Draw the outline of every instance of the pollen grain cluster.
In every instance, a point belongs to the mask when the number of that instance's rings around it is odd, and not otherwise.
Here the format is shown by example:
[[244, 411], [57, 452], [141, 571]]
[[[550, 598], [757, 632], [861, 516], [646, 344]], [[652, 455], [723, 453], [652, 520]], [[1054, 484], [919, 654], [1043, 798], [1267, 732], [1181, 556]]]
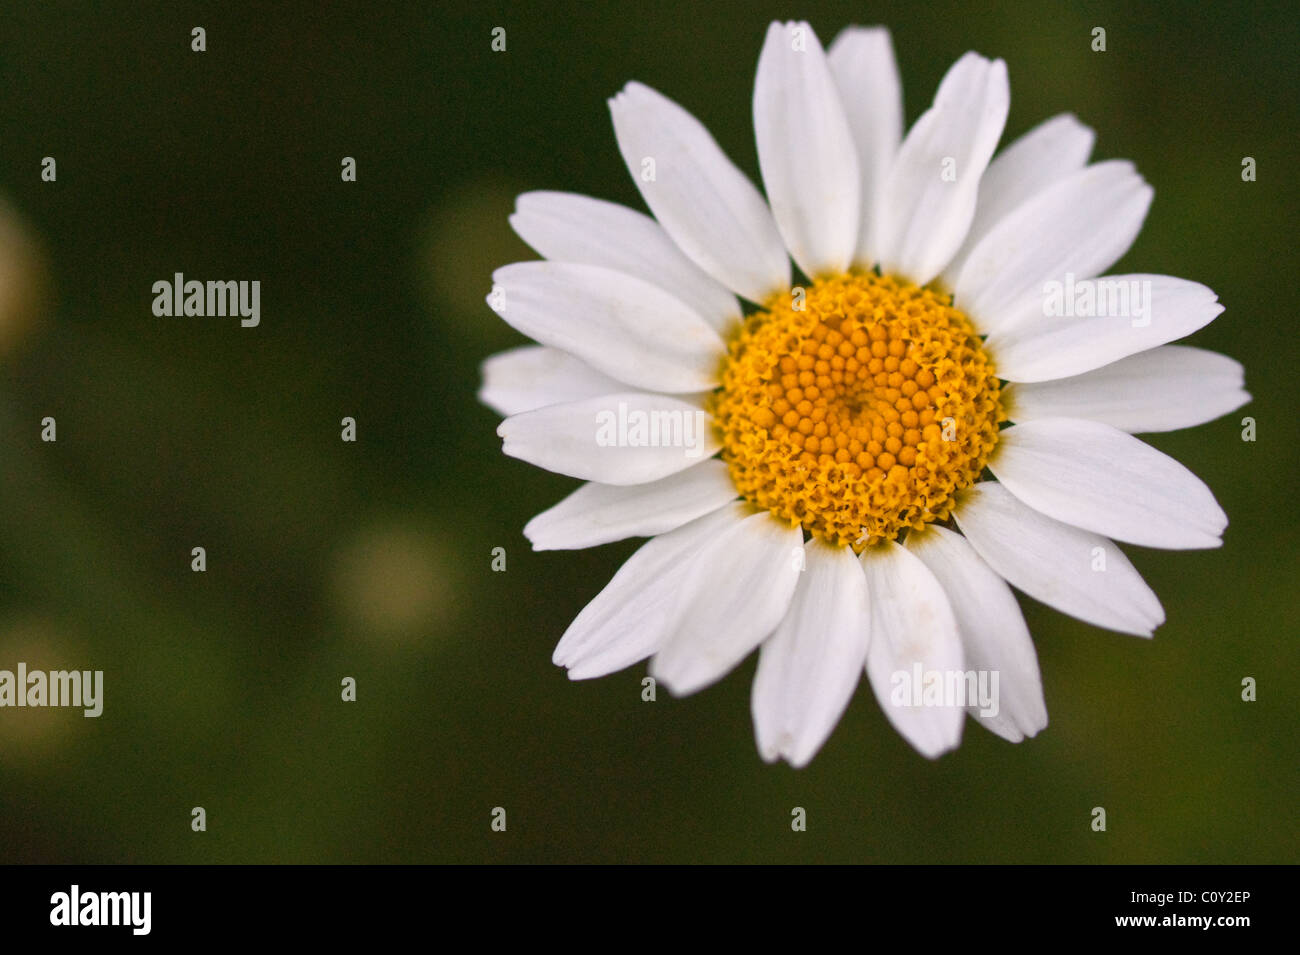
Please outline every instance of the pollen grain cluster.
[[975, 483], [996, 442], [1003, 413], [995, 371], [969, 321], [943, 294], [890, 277], [856, 273], [820, 280], [807, 289], [779, 295], [747, 319], [732, 339], [712, 411], [723, 440], [722, 456], [742, 497], [828, 542], [857, 550], [949, 516], [957, 490]]

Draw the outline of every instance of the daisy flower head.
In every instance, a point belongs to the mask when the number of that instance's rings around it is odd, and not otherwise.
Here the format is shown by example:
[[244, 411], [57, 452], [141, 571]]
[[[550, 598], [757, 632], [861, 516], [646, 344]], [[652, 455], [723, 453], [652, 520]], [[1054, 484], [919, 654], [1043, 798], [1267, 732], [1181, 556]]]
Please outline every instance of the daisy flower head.
[[1169, 344], [1209, 323], [1223, 310], [1212, 290], [1166, 275], [1103, 275], [1135, 241], [1154, 192], [1128, 161], [1089, 162], [1095, 134], [1068, 113], [1045, 121], [995, 155], [1010, 104], [1006, 64], [968, 52], [947, 71], [930, 106], [904, 134], [899, 73], [886, 29], [846, 28], [825, 51], [808, 23], [772, 23], [759, 56], [752, 112], [765, 197], [689, 112], [659, 92], [633, 81], [609, 102], [617, 145], [653, 218], [613, 203], [558, 191], [522, 194], [510, 224], [543, 258], [496, 270], [488, 302], [505, 321], [537, 342], [487, 359], [480, 399], [503, 416], [504, 453], [587, 482], [523, 529], [536, 550], [583, 548], [630, 537], [650, 537], [571, 623], [553, 654], [575, 680], [600, 676], [650, 658], [650, 674], [678, 696], [710, 685], [759, 648], [751, 707], [761, 756], [806, 765], [837, 724], [863, 672], [889, 721], [917, 751], [931, 758], [959, 745], [965, 713], [1014, 743], [1047, 725], [1038, 658], [1011, 586], [1065, 613], [1109, 630], [1149, 637], [1165, 618], [1159, 601], [1114, 542], [1173, 549], [1219, 547], [1227, 519], [1208, 488], [1183, 466], [1132, 435], [1202, 424], [1247, 402], [1240, 365], [1220, 354]]

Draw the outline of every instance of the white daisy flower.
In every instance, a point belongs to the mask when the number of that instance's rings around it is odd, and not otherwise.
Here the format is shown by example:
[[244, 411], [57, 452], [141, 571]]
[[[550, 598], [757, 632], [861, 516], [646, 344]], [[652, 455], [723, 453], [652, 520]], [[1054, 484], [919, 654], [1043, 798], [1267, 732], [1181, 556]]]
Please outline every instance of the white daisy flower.
[[1223, 310], [1210, 288], [1162, 274], [1099, 277], [1126, 252], [1138, 233], [1154, 193], [1128, 161], [1088, 162], [1095, 134], [1070, 114], [1048, 119], [993, 157], [1009, 108], [1006, 64], [969, 52], [948, 70], [930, 107], [904, 136], [900, 83], [887, 30], [847, 28], [825, 53], [808, 23], [771, 24], [759, 59], [752, 110], [766, 200], [689, 112], [653, 89], [632, 82], [609, 102], [618, 146], [654, 219], [618, 205], [569, 193], [538, 192], [521, 195], [510, 224], [544, 259], [499, 268], [489, 302], [509, 324], [539, 342], [487, 360], [481, 399], [501, 415], [505, 454], [588, 482], [524, 528], [536, 550], [583, 548], [635, 536], [650, 538], [574, 620], [553, 654], [575, 680], [605, 675], [650, 657], [650, 674], [678, 696], [712, 684], [761, 647], [751, 702], [762, 757], [804, 766], [829, 736], [864, 673], [890, 722], [928, 758], [959, 745], [965, 712], [1013, 743], [1047, 725], [1038, 660], [1011, 586], [1073, 617], [1120, 632], [1149, 637], [1165, 616], [1159, 601], [1114, 542], [1174, 549], [1219, 547], [1227, 518], [1206, 486], [1186, 468], [1131, 435], [1203, 424], [1246, 403], [1241, 365], [1219, 354], [1168, 344], [1208, 324]]

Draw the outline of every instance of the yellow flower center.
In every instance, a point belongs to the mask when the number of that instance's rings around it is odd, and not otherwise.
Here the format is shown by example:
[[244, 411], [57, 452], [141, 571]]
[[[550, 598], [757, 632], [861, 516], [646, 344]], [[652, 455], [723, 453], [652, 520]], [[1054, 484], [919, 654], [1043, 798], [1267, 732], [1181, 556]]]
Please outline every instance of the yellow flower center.
[[949, 516], [957, 491], [976, 482], [997, 440], [1000, 422], [1006, 417], [994, 368], [968, 318], [937, 291], [871, 272], [830, 277], [769, 300], [763, 310], [748, 317], [730, 341], [720, 388], [713, 395], [711, 409], [723, 439], [722, 455], [740, 495], [834, 545], [862, 548]]

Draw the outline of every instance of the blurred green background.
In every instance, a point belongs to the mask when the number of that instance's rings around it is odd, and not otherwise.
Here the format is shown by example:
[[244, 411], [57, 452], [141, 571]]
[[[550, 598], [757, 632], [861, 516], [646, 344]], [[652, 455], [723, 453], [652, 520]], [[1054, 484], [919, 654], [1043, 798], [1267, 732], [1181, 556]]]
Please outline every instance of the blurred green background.
[[[1297, 861], [1297, 425], [1295, 277], [1297, 33], [1291, 5], [682, 2], [636, 4], [461, 2], [323, 10], [315, 4], [8, 4], [0, 28], [0, 190], [30, 230], [24, 305], [4, 319], [0, 359], [0, 666], [104, 669], [106, 709], [97, 721], [68, 710], [0, 710], [0, 860], [27, 862], [469, 861], [1292, 862]], [[821, 755], [803, 772], [761, 762], [748, 715], [753, 658], [719, 685], [686, 700], [640, 701], [641, 668], [574, 685], [549, 660], [558, 635], [638, 544], [534, 555], [520, 528], [577, 483], [501, 456], [495, 416], [475, 401], [481, 359], [522, 341], [483, 304], [493, 267], [530, 256], [505, 222], [517, 192], [548, 187], [641, 204], [614, 145], [604, 99], [635, 77], [690, 107], [748, 173], [757, 173], [749, 110], [754, 68], [769, 19], [808, 17], [825, 43], [850, 22], [889, 24], [903, 73], [908, 122], [923, 110], [948, 64], [968, 48], [1007, 59], [1013, 91], [1006, 141], [1054, 113], [1071, 110], [1098, 131], [1096, 158], [1131, 157], [1157, 190], [1144, 233], [1117, 270], [1176, 273], [1213, 286], [1228, 311], [1190, 341], [1244, 361], [1254, 403], [1212, 425], [1149, 439], [1207, 480], [1232, 519], [1222, 551], [1172, 553], [1127, 549], [1168, 610], [1153, 642], [1096, 630], [1021, 598], [1040, 654], [1051, 724], [1037, 739], [1013, 747], [968, 722], [963, 747], [933, 764], [891, 730], [864, 684]], [[180, 271], [193, 278], [261, 280], [262, 325], [243, 330], [236, 319], [153, 317], [151, 283]], [[190, 572], [191, 547], [207, 548], [208, 572]], [[1106, 807], [1109, 832], [1090, 831], [1091, 807]], [[341, 157], [356, 157], [358, 182], [340, 182]], [[207, 29], [207, 53], [190, 52], [191, 27]], [[39, 181], [43, 156], [57, 158], [57, 183]], [[38, 439], [45, 415], [57, 418], [57, 444]], [[358, 702], [340, 702], [342, 677], [358, 680]], [[494, 806], [508, 809], [508, 832], [489, 831]], [[357, 419], [358, 442], [340, 441], [341, 417]], [[791, 832], [791, 807], [808, 810], [808, 832]], [[1258, 679], [1258, 702], [1239, 700], [1244, 676]], [[1107, 29], [1107, 53], [1090, 51], [1092, 27]], [[1258, 160], [1258, 182], [1241, 181], [1242, 157]], [[208, 832], [190, 831], [193, 806], [206, 808]], [[507, 53], [489, 49], [494, 26], [507, 28]], [[1258, 421], [1258, 441], [1240, 440], [1244, 415]], [[496, 546], [507, 548], [508, 571], [490, 571]]]

